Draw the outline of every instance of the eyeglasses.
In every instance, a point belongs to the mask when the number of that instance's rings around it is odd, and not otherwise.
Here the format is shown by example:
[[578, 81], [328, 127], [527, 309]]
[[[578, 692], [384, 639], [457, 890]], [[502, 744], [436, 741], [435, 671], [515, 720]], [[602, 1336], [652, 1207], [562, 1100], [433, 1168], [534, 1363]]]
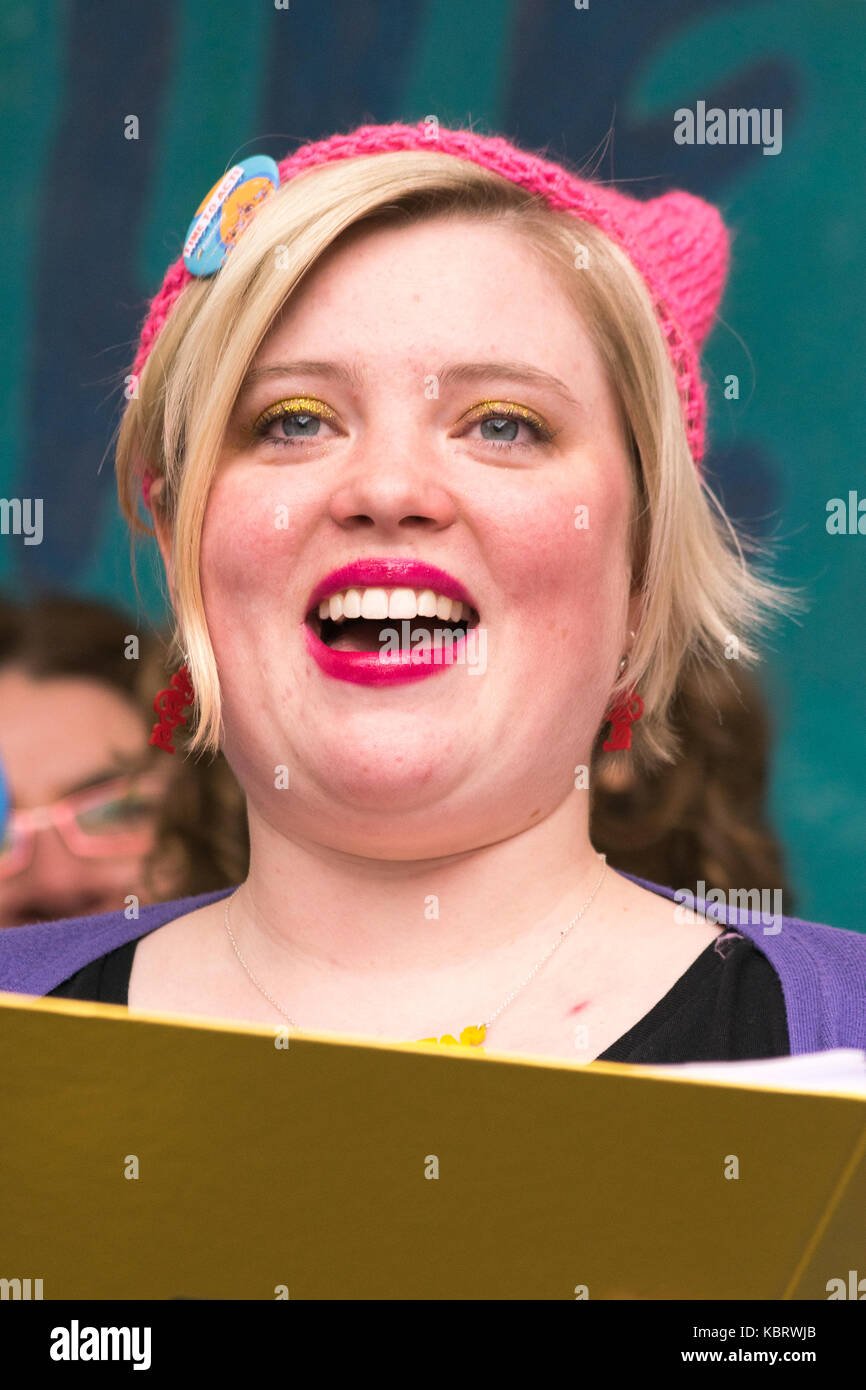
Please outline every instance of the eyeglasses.
[[164, 778], [158, 773], [122, 776], [40, 807], [11, 812], [0, 843], [0, 880], [21, 872], [32, 860], [35, 832], [53, 826], [58, 831], [68, 849], [75, 855], [86, 858], [101, 858], [142, 853], [150, 847], [154, 840], [155, 813], [164, 790]]

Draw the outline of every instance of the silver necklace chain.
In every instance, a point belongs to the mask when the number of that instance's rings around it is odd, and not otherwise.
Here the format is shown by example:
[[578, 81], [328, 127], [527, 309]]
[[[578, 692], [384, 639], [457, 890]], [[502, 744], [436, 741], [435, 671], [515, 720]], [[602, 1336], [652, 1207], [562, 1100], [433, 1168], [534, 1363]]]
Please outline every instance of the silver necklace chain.
[[[606, 856], [602, 854], [598, 856], [602, 864], [601, 872], [589, 897], [579, 911], [562, 931], [553, 945], [521, 983], [506, 998], [499, 1008], [481, 1026], [487, 1029], [513, 1001], [518, 994], [528, 985], [542, 967], [562, 944], [575, 925], [579, 922], [594, 900], [600, 888], [606, 872]], [[257, 990], [263, 995], [293, 1028], [299, 1027], [282, 1007], [255, 977], [241, 953], [231, 929], [229, 913], [229, 904], [236, 894], [232, 894], [225, 902], [225, 927], [239, 961]]]

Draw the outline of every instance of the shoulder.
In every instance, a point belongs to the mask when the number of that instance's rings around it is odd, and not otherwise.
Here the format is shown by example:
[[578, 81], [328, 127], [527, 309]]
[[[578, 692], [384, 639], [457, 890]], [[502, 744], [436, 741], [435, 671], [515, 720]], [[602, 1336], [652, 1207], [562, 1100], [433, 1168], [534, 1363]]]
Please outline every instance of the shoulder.
[[778, 890], [732, 890], [726, 894], [709, 892], [705, 897], [698, 897], [685, 890], [675, 889], [625, 874], [628, 879], [653, 893], [681, 904], [689, 903], [688, 909], [704, 916], [710, 921], [745, 933], [759, 946], [767, 945], [766, 954], [777, 955], [785, 949], [808, 953], [816, 960], [862, 962], [866, 957], [866, 933], [838, 928], [823, 923], [782, 915]]
[[[866, 934], [806, 920], [782, 915], [771, 890], [766, 890], [768, 900], [764, 903], [757, 891], [731, 891], [724, 901], [709, 894], [695, 905], [713, 920], [744, 934], [767, 958], [780, 978], [787, 1012], [792, 1054], [841, 1047], [866, 1048]], [[676, 898], [675, 889], [635, 880], [663, 897]]]
[[770, 960], [781, 980], [787, 1010], [792, 1053], [804, 1053], [843, 1047], [866, 1048], [866, 936], [860, 933], [800, 919], [783, 917], [769, 932], [762, 921], [737, 923], [737, 930], [750, 936], [753, 942]]
[[144, 906], [136, 918], [130, 919], [123, 910], [85, 917], [0, 929], [0, 990], [42, 996], [89, 963], [125, 944], [146, 935], [174, 919], [227, 895], [235, 889], [229, 888], [200, 895]]

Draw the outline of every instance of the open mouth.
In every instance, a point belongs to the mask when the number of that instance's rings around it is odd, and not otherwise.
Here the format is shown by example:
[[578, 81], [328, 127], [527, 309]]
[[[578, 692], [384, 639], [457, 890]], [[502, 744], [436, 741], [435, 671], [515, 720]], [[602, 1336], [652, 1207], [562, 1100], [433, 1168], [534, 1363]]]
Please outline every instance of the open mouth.
[[470, 606], [429, 590], [415, 591], [403, 588], [390, 590], [355, 588], [332, 596], [324, 600], [307, 614], [306, 623], [319, 639], [332, 650], [348, 652], [376, 652], [395, 643], [405, 650], [412, 650], [418, 643], [455, 643], [481, 621], [478, 612]]

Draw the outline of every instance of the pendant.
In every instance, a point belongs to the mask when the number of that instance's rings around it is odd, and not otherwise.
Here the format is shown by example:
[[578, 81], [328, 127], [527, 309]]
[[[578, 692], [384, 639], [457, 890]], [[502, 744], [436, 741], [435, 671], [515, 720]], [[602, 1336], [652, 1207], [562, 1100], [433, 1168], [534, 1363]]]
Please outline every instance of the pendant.
[[434, 1037], [417, 1040], [422, 1043], [432, 1043], [438, 1045], [479, 1046], [484, 1040], [486, 1032], [485, 1024], [467, 1026], [461, 1032], [459, 1040], [452, 1035], [447, 1034], [438, 1039]]

